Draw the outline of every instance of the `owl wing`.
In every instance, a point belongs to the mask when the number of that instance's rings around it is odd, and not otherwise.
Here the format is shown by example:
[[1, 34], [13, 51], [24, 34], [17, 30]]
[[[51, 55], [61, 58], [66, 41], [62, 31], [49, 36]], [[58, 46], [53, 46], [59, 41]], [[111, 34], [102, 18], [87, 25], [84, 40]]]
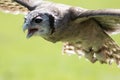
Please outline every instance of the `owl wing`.
[[35, 9], [36, 8], [38, 4], [40, 4], [42, 0], [0, 0], [0, 10], [8, 13], [9, 11], [9, 13], [18, 14], [26, 14], [30, 9], [30, 11]]
[[[93, 63], [97, 61], [97, 60], [101, 62], [102, 63], [107, 63], [111, 64], [114, 59], [119, 66], [120, 62], [120, 56], [119, 51], [120, 53], [120, 48], [108, 35], [104, 33], [104, 35], [107, 37], [103, 40], [101, 40], [102, 42], [101, 48], [97, 50], [99, 51], [97, 52], [95, 52], [94, 51], [90, 46], [89, 50], [85, 50], [84, 46], [79, 42], [79, 43], [73, 42], [75, 43], [68, 42], [64, 43], [63, 50], [64, 53], [71, 54], [77, 54], [78, 56], [82, 56], [84, 55], [87, 59]], [[104, 31], [110, 33], [116, 32], [120, 32], [120, 9], [112, 9], [96, 10], [83, 10], [76, 8], [71, 8], [70, 15], [71, 13], [71, 18], [73, 22], [73, 24], [76, 23], [80, 23], [86, 21], [88, 21], [88, 19], [92, 19], [96, 21], [94, 22], [98, 22], [96, 23], [99, 24]], [[115, 58], [111, 58], [111, 54], [110, 56], [109, 53], [112, 53], [112, 57], [113, 57]], [[88, 22], [88, 27], [93, 27], [89, 25], [89, 24]], [[100, 34], [101, 34], [101, 32], [97, 32]], [[96, 53], [97, 53], [99, 54], [97, 55]], [[114, 50], [115, 48], [115, 52]]]
[[94, 57], [94, 52], [90, 51], [91, 52], [86, 52], [81, 44], [81, 42], [74, 43], [70, 42], [64, 42], [63, 45], [62, 53], [65, 54], [70, 55], [75, 54], [79, 56], [80, 57], [82, 57], [83, 56], [91, 62], [94, 63], [97, 61], [96, 57]]
[[70, 12], [74, 15], [72, 15], [73, 21], [77, 22], [81, 22], [87, 20], [91, 18], [95, 20], [103, 29], [105, 31], [108, 33], [120, 33], [120, 9], [105, 9], [101, 10], [103, 9], [97, 10], [86, 10], [82, 12], [79, 12], [79, 10], [77, 10], [74, 8], [70, 10], [72, 11]]

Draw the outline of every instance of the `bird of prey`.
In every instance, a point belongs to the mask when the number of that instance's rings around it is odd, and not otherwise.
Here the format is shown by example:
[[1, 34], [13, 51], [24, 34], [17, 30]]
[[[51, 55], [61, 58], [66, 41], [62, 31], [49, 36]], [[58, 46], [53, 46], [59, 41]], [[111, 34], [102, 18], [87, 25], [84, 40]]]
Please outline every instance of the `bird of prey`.
[[33, 36], [40, 36], [46, 40], [55, 43], [60, 41], [64, 43], [63, 49], [63, 53], [72, 54], [76, 54], [79, 56], [85, 56], [89, 61], [93, 63], [97, 61], [99, 61], [101, 63], [106, 63], [110, 64], [114, 61], [117, 65], [120, 65], [120, 48], [116, 43], [109, 35], [120, 32], [120, 9], [105, 9], [91, 10], [79, 7], [75, 7], [68, 5], [61, 4], [47, 1], [35, 0], [0, 0], [0, 11], [8, 12], [16, 14], [20, 13], [21, 14], [25, 14], [25, 19], [23, 27], [23, 31], [26, 31], [27, 29], [27, 38], [29, 38]]

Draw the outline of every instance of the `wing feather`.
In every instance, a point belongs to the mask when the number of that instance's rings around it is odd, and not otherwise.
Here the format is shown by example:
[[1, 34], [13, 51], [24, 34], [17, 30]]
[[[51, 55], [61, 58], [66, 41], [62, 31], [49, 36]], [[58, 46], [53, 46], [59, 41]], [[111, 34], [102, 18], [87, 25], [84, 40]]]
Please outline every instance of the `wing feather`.
[[102, 9], [104, 10], [101, 9], [99, 10], [88, 10], [81, 12], [75, 16], [74, 17], [74, 21], [81, 22], [87, 20], [91, 18], [95, 19], [98, 23], [98, 24], [102, 25], [101, 26], [106, 32], [111, 33], [120, 33], [120, 9]]
[[10, 0], [0, 0], [0, 11], [6, 12], [7, 13], [20, 14], [26, 14], [28, 11], [28, 9], [21, 5], [16, 2], [14, 2]]
[[38, 5], [42, 3], [42, 0], [0, 0], [0, 11], [7, 12], [7, 13], [20, 14], [24, 14], [29, 13], [27, 12], [33, 10], [38, 6], [40, 6]]

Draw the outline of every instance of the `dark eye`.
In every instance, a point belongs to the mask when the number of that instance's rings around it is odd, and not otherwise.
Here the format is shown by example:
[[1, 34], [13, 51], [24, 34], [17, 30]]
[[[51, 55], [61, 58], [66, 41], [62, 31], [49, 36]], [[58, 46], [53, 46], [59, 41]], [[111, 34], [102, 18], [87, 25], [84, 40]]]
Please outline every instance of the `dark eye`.
[[34, 21], [36, 23], [41, 23], [42, 21], [43, 20], [39, 17], [37, 18], [35, 18]]

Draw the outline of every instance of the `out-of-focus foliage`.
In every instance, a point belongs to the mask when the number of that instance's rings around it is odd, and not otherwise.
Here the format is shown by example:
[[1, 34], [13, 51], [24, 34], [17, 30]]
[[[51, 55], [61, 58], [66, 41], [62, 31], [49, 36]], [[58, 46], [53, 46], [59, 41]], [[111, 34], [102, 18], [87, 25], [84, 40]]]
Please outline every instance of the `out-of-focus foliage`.
[[[43, 39], [38, 37], [34, 37], [30, 39], [26, 39], [25, 36], [26, 34], [22, 32], [23, 15], [18, 15], [6, 14], [1, 12], [0, 15], [0, 80], [120, 80], [120, 69], [114, 64], [110, 66], [105, 64], [101, 64], [98, 62], [94, 64], [91, 63], [87, 61], [83, 58], [79, 59], [76, 55], [71, 56], [63, 55], [61, 54], [62, 44], [63, 43], [59, 43], [53, 44], [44, 40]], [[107, 8], [120, 8], [120, 4], [119, 6], [120, 1], [116, 0], [103, 0], [105, 1], [99, 0], [52, 0], [58, 2], [72, 5], [76, 6], [80, 6], [86, 8], [92, 9]], [[120, 42], [120, 38], [119, 35], [117, 35], [115, 36], [112, 37], [118, 42], [116, 43]]]

